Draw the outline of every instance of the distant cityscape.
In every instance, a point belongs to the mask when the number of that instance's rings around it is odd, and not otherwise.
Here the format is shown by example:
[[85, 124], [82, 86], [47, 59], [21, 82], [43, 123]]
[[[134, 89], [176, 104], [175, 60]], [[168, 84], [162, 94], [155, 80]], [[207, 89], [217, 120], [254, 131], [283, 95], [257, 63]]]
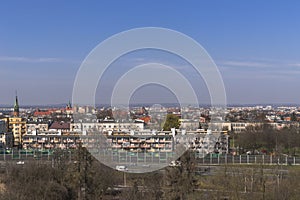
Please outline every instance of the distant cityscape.
[[[153, 108], [148, 105], [131, 106], [129, 113], [123, 113], [115, 108], [107, 107], [103, 107], [77, 106], [70, 103], [56, 107], [19, 107], [18, 95], [16, 96], [14, 104], [9, 107], [4, 107], [0, 108], [0, 146], [3, 150], [16, 149], [23, 149], [27, 150], [32, 149], [44, 150], [63, 149], [76, 149], [78, 145], [83, 143], [82, 135], [87, 136], [91, 133], [97, 131], [103, 133], [111, 144], [111, 148], [116, 149], [137, 152], [173, 152], [176, 141], [174, 140], [175, 134], [187, 134], [196, 136], [189, 143], [189, 148], [198, 151], [205, 149], [206, 153], [231, 153], [236, 154], [235, 144], [230, 142], [232, 133], [240, 133], [244, 131], [249, 127], [256, 127], [266, 123], [277, 130], [288, 127], [292, 124], [298, 126], [300, 119], [300, 107], [294, 106], [279, 106], [275, 107], [270, 105], [262, 106], [229, 106], [226, 111], [226, 116], [218, 122], [212, 122], [221, 126], [215, 143], [208, 145], [210, 143], [204, 139], [207, 134], [211, 133], [210, 108], [205, 106], [200, 108], [189, 106], [183, 109], [188, 113], [196, 113], [195, 110], [200, 109], [200, 116], [192, 115], [185, 119], [181, 118], [181, 112], [183, 108], [176, 106], [162, 107], [158, 110], [162, 116], [164, 111], [169, 115], [175, 115], [178, 119], [178, 127], [172, 127], [173, 129], [164, 130], [162, 122], [158, 122], [151, 114]], [[83, 121], [74, 121], [73, 117], [74, 113], [82, 114], [91, 113], [95, 115], [95, 119]], [[125, 116], [123, 120], [118, 119], [114, 119], [113, 113], [116, 113], [120, 116]], [[126, 115], [131, 116], [126, 119]]]

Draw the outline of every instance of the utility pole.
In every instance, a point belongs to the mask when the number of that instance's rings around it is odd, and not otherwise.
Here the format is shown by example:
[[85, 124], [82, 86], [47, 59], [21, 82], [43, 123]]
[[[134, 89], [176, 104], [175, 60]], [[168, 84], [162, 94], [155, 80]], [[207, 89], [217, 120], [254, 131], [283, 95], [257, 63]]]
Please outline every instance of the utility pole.
[[244, 192], [247, 193], [247, 179], [245, 175], [244, 182]]
[[124, 186], [125, 188], [127, 184], [126, 179], [126, 172], [123, 172], [123, 176]]

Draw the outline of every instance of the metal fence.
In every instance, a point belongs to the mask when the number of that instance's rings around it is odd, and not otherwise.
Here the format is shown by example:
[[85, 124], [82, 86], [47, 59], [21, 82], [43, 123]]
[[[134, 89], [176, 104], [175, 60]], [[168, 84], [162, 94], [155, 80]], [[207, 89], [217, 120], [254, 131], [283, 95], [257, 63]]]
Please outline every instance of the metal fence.
[[[8, 150], [10, 151], [4, 150], [6, 151], [0, 151], [0, 161], [20, 160], [52, 160], [54, 153], [53, 155], [53, 151], [49, 150], [44, 151], [34, 150]], [[72, 153], [70, 151], [70, 157]]]
[[[204, 156], [201, 154], [195, 153], [196, 160], [198, 165], [209, 165], [240, 164], [251, 164], [274, 165], [300, 165], [300, 157], [296, 157], [281, 155], [282, 156], [262, 155], [242, 155], [220, 154], [208, 154]], [[10, 151], [0, 151], [0, 161], [23, 160], [47, 160], [49, 161], [53, 159], [57, 156], [64, 157], [65, 160], [73, 160], [76, 158], [74, 150], [68, 150], [60, 151], [60, 154], [56, 154], [56, 151], [47, 150], [43, 151], [37, 150], [12, 150]], [[110, 158], [113, 162], [122, 163], [169, 163], [173, 157], [172, 153], [168, 152], [154, 152], [150, 153], [140, 152], [122, 152], [114, 151], [105, 156]]]
[[273, 165], [300, 165], [300, 157], [287, 156], [283, 155], [279, 156], [267, 155], [241, 155], [221, 154], [209, 154], [204, 157], [196, 154], [196, 157], [199, 164], [206, 165], [212, 165], [233, 164], [252, 164]]

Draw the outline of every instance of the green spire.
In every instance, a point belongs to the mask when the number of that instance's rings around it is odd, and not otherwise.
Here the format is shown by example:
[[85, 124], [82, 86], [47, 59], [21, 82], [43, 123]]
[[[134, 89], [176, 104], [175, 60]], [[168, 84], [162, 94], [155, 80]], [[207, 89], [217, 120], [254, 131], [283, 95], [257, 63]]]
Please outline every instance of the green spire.
[[72, 108], [72, 106], [70, 100], [69, 101], [68, 105], [67, 103], [67, 108], [70, 108], [68, 109]]
[[19, 113], [19, 107], [18, 100], [17, 93], [16, 91], [16, 95], [14, 107], [14, 111], [15, 113]]

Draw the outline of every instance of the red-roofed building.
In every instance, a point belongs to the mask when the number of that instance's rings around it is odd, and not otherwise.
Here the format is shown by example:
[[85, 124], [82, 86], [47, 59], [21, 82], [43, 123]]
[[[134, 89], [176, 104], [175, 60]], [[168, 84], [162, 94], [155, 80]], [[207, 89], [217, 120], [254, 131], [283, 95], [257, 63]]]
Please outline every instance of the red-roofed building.
[[146, 116], [144, 117], [140, 117], [139, 119], [144, 121], [145, 124], [148, 124], [150, 122], [151, 118], [150, 116]]
[[51, 115], [52, 112], [48, 110], [42, 111], [38, 110], [34, 112], [34, 116], [37, 117], [43, 117]]
[[52, 123], [49, 128], [50, 132], [51, 130], [53, 131], [57, 131], [66, 132], [70, 131], [70, 123], [68, 122], [58, 122], [56, 121]]

